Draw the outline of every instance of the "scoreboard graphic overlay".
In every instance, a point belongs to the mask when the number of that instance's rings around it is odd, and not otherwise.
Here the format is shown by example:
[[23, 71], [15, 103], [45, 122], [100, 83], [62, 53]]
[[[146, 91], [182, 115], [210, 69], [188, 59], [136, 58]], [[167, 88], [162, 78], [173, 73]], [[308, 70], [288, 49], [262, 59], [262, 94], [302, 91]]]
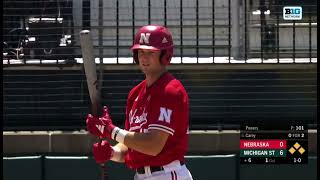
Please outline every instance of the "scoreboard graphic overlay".
[[287, 125], [274, 124], [272, 125], [257, 125], [242, 124], [240, 131], [240, 164], [308, 164], [308, 130], [306, 125], [297, 124]]

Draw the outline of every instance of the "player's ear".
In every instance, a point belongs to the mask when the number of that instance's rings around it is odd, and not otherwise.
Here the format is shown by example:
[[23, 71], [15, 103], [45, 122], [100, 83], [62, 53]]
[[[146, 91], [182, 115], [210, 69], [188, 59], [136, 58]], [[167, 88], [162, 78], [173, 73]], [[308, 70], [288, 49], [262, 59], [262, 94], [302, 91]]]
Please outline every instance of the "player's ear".
[[134, 50], [133, 51], [133, 58], [135, 63], [138, 64], [139, 64], [138, 54], [138, 50], [136, 49]]
[[161, 65], [162, 63], [162, 59], [166, 53], [166, 50], [161, 50], [159, 58]]

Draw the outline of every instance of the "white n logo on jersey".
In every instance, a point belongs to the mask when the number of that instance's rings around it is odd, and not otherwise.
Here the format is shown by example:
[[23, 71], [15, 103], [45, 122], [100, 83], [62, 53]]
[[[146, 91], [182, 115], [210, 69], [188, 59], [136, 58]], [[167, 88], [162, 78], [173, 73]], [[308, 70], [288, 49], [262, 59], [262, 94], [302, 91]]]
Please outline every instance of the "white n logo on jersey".
[[139, 43], [141, 44], [146, 43], [144, 44], [149, 44], [149, 38], [151, 34], [152, 33], [141, 33]]
[[102, 125], [96, 125], [97, 129], [103, 134], [104, 130], [104, 126]]
[[160, 110], [159, 121], [164, 121], [168, 123], [170, 123], [171, 119], [172, 110], [171, 109], [163, 108], [165, 107], [160, 107]]

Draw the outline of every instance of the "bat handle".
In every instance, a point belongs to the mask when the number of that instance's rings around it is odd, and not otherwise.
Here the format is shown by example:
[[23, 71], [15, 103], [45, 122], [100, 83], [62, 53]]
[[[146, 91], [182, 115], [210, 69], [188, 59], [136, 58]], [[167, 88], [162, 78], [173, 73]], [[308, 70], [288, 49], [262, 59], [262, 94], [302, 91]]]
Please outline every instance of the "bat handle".
[[[107, 172], [107, 168], [105, 164], [103, 163], [100, 164], [101, 174], [101, 180], [109, 180], [108, 173]], [[100, 144], [102, 143], [102, 138], [99, 138]]]
[[101, 173], [101, 180], [109, 180], [109, 178], [107, 172], [107, 166], [106, 168], [105, 164], [101, 163], [100, 165]]

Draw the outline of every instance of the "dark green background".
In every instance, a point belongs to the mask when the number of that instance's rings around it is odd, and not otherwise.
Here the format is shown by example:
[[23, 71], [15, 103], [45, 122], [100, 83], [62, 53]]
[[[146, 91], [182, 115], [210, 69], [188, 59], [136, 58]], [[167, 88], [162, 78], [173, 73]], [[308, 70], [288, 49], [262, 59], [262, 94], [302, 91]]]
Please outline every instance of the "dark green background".
[[[309, 156], [309, 161], [307, 165], [239, 165], [238, 155], [213, 155], [211, 156], [186, 156], [186, 163], [193, 176], [194, 180], [278, 180], [282, 180], [286, 179], [291, 180], [317, 180], [317, 156]], [[34, 180], [93, 180], [98, 180], [100, 176], [100, 169], [91, 157], [68, 157], [61, 156], [57, 157], [37, 156], [32, 158], [28, 157], [17, 159], [11, 159], [3, 158], [3, 180], [19, 180], [23, 179]], [[129, 170], [122, 164], [110, 162], [108, 165], [109, 180], [120, 180], [133, 179], [134, 172]]]

